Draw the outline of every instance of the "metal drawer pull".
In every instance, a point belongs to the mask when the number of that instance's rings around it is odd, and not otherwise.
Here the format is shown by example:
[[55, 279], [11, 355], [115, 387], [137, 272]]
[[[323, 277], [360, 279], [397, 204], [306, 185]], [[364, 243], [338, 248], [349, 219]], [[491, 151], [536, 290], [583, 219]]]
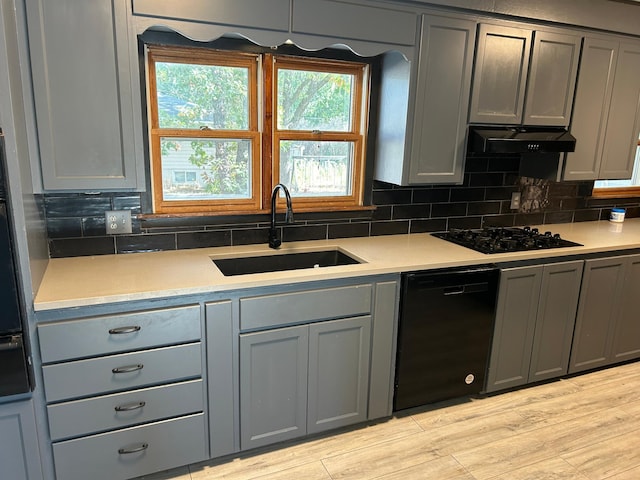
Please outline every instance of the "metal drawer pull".
[[145, 450], [149, 447], [147, 443], [143, 443], [139, 445], [139, 446], [127, 448], [122, 448], [118, 449], [118, 453], [122, 455], [123, 454], [131, 454], [140, 452]]
[[142, 364], [136, 364], [138, 365], [133, 365], [113, 368], [112, 371], [115, 374], [124, 373], [128, 373], [140, 370], [145, 366]]
[[133, 333], [137, 332], [141, 330], [141, 326], [122, 326], [124, 327], [119, 327], [108, 330], [110, 334], [126, 334]]
[[146, 402], [142, 401], [140, 402], [135, 402], [127, 404], [121, 405], [116, 406], [115, 409], [116, 412], [120, 412], [131, 411], [139, 409], [145, 406]]

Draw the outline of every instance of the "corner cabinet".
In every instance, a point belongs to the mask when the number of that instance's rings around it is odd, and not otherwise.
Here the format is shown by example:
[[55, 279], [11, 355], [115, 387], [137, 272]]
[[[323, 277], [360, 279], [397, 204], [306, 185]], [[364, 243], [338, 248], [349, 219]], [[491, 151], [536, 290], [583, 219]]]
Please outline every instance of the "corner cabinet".
[[0, 405], [0, 463], [3, 479], [12, 480], [43, 480], [43, 474], [40, 459], [33, 401], [29, 399]]
[[[474, 48], [477, 22], [469, 17], [450, 17], [422, 14], [418, 60], [413, 73], [408, 62], [399, 55], [386, 54], [382, 64], [381, 106], [375, 174], [377, 180], [402, 185], [414, 185], [440, 183], [453, 184], [462, 183], [466, 146], [466, 131], [472, 73]], [[410, 76], [414, 77], [409, 90], [403, 90], [405, 79]], [[415, 98], [414, 107], [407, 110], [400, 107]], [[400, 131], [400, 126], [406, 124], [409, 135], [405, 146], [405, 133]]]
[[491, 350], [486, 391], [491, 392], [561, 376], [567, 374], [583, 266], [583, 260], [544, 265], [509, 268], [503, 268], [501, 272], [494, 338]]
[[637, 313], [636, 296], [640, 289], [640, 254], [589, 260], [585, 261], [584, 279], [582, 284], [569, 372], [573, 373], [617, 363], [622, 361], [640, 358], [640, 319]]
[[615, 37], [585, 38], [580, 73], [577, 86], [572, 124], [572, 133], [577, 139], [575, 152], [567, 154], [563, 180], [629, 179], [632, 175], [638, 138], [640, 133], [640, 42], [618, 41]]
[[27, 20], [42, 181], [43, 190], [79, 190], [134, 189], [143, 187], [142, 168], [137, 162], [142, 162], [142, 128], [139, 93], [139, 81], [135, 81], [132, 71], [137, 71], [137, 58], [130, 56], [131, 41], [134, 45], [136, 40], [130, 37], [126, 0], [101, 0], [89, 2], [78, 2], [74, 0], [26, 0]]
[[487, 24], [482, 24], [479, 29], [469, 122], [487, 124], [568, 126], [570, 122], [581, 44], [581, 36], [545, 31], [534, 31], [527, 27]]

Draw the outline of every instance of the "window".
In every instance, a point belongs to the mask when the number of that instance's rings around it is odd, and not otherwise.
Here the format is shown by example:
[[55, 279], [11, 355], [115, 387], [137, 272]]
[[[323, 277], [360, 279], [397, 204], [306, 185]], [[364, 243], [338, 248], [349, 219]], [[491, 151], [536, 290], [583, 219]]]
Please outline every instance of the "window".
[[639, 138], [636, 154], [633, 173], [631, 179], [627, 180], [610, 180], [596, 181], [594, 187], [594, 196], [599, 197], [608, 197], [612, 198], [619, 197], [640, 197], [640, 140]]
[[293, 56], [149, 45], [148, 55], [151, 161], [154, 213], [194, 213], [229, 214], [262, 213], [269, 210], [271, 190], [279, 182], [288, 187], [297, 210], [308, 211], [362, 208], [366, 133], [368, 113], [368, 64]]

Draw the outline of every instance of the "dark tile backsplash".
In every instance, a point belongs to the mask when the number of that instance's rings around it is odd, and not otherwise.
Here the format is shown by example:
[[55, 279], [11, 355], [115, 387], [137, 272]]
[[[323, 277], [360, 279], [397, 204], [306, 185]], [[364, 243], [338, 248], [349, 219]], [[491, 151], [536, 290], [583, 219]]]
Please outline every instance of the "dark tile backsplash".
[[[618, 206], [627, 207], [627, 217], [640, 217], [640, 199], [590, 199], [593, 187], [593, 181], [559, 183], [518, 177], [519, 157], [470, 157], [467, 162], [463, 185], [400, 187], [375, 181], [371, 198], [376, 210], [366, 212], [296, 213], [294, 226], [280, 226], [283, 241], [327, 239], [441, 231], [453, 228], [479, 228], [483, 226], [506, 226], [590, 221], [608, 218], [611, 208]], [[140, 218], [142, 199], [139, 193], [105, 193], [101, 194], [48, 194], [43, 196], [51, 257], [65, 257], [266, 243], [269, 219], [266, 215], [235, 217]], [[133, 233], [129, 235], [106, 236], [104, 211], [127, 209], [132, 211]], [[521, 191], [522, 203], [520, 210], [510, 210], [511, 193]]]

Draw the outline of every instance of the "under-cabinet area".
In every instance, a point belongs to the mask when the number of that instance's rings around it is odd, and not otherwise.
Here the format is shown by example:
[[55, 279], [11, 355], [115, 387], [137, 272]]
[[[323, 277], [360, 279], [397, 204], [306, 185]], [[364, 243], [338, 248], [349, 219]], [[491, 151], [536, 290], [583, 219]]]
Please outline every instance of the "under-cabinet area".
[[60, 311], [54, 315], [58, 318], [38, 324], [38, 331], [49, 433], [57, 479], [126, 479], [365, 421], [391, 415], [397, 313], [398, 281], [396, 274], [347, 280], [318, 282], [296, 286], [278, 286], [234, 291], [222, 296], [204, 296], [179, 305], [179, 299], [168, 299], [169, 304], [160, 308], [143, 303], [132, 305], [133, 311], [109, 313], [92, 317], [68, 318]]

